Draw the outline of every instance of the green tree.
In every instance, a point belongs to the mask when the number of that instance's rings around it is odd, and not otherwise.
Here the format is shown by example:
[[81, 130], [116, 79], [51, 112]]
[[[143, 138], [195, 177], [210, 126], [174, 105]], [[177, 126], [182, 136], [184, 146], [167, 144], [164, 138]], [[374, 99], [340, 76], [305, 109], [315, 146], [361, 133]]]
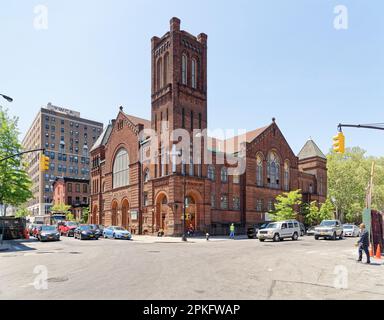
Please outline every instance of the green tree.
[[24, 218], [28, 216], [29, 214], [30, 216], [30, 213], [27, 208], [19, 208], [16, 212], [15, 216], [18, 218]]
[[366, 189], [370, 178], [372, 162], [375, 162], [374, 189], [372, 203], [372, 209], [380, 210], [384, 210], [384, 158], [367, 157], [365, 151], [358, 147], [347, 149], [345, 155], [336, 154], [332, 152], [328, 154], [327, 158], [328, 176], [328, 191], [329, 197], [335, 205], [336, 209], [336, 218], [346, 222], [357, 223], [361, 222], [362, 218], [361, 214], [366, 205]]
[[70, 212], [66, 215], [66, 219], [69, 221], [74, 221], [75, 219], [74, 215]]
[[288, 193], [284, 193], [276, 197], [275, 211], [269, 213], [273, 221], [280, 221], [292, 219], [296, 219], [298, 214], [297, 210], [302, 203], [302, 197], [301, 190], [295, 190], [297, 191], [292, 191]]
[[319, 224], [320, 217], [319, 210], [318, 202], [316, 201], [312, 201], [308, 206], [308, 213], [305, 218], [307, 224], [311, 225], [311, 226]]
[[67, 205], [63, 203], [58, 203], [60, 204], [54, 204], [51, 209], [51, 212], [55, 214], [65, 214], [67, 215], [72, 212], [70, 211], [71, 207], [70, 205]]
[[[0, 162], [0, 206], [3, 207], [9, 205], [19, 206], [27, 201], [32, 197], [31, 186], [32, 186], [31, 181], [26, 171], [27, 166], [19, 155]], [[18, 140], [18, 134], [19, 134], [17, 126], [18, 118], [11, 118], [6, 111], [0, 107], [0, 160], [18, 154], [22, 152], [22, 147]]]
[[82, 211], [82, 223], [88, 223], [89, 215], [90, 211], [89, 207], [85, 207], [87, 208], [83, 208]]
[[334, 219], [335, 217], [335, 208], [330, 199], [327, 199], [321, 206], [319, 212], [319, 222], [326, 220]]

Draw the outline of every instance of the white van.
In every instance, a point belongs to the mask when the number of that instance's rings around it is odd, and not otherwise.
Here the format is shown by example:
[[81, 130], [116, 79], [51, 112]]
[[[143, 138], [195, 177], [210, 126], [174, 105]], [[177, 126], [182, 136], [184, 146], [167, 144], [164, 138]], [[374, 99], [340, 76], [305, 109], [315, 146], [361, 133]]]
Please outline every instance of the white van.
[[290, 238], [294, 241], [298, 240], [301, 234], [301, 231], [299, 222], [295, 220], [286, 220], [288, 221], [272, 222], [264, 229], [258, 231], [258, 239], [262, 242], [268, 239], [273, 241], [278, 242], [282, 240]]

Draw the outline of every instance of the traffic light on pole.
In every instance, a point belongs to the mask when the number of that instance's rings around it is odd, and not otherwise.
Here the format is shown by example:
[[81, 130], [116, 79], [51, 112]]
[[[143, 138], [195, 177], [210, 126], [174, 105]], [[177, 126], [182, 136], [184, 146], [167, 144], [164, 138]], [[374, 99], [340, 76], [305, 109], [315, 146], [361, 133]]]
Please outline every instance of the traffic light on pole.
[[41, 172], [45, 172], [45, 171], [49, 170], [49, 166], [50, 158], [44, 155], [43, 154], [40, 158], [40, 170]]
[[341, 154], [344, 154], [345, 152], [345, 137], [343, 133], [343, 132], [340, 131], [337, 136], [336, 135], [333, 139], [333, 148], [334, 152]]

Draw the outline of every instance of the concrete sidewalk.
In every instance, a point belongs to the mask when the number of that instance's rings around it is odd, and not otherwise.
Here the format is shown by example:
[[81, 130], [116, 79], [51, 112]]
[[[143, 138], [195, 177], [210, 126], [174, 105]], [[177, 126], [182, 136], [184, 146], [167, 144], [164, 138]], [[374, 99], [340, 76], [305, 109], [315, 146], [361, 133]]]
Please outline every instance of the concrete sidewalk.
[[27, 251], [34, 250], [36, 250], [28, 246], [29, 243], [33, 243], [38, 241], [35, 239], [17, 239], [15, 240], [5, 240], [3, 241], [3, 245], [0, 245], [0, 253], [3, 252]]

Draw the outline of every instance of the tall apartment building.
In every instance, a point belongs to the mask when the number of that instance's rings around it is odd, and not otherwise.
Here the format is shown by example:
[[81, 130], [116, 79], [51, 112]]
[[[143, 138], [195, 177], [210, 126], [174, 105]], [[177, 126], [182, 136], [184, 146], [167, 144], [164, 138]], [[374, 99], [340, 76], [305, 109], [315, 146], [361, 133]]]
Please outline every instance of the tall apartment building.
[[86, 119], [80, 117], [80, 113], [75, 111], [55, 106], [50, 103], [45, 107], [41, 108], [22, 142], [23, 149], [26, 150], [45, 148], [45, 153], [50, 159], [50, 169], [46, 172], [40, 172], [39, 167], [39, 161], [41, 152], [31, 153], [26, 155], [25, 159], [29, 165], [28, 172], [33, 184], [32, 187], [33, 198], [28, 202], [28, 209], [32, 215], [42, 215], [46, 214], [52, 205], [53, 197], [53, 184], [57, 177], [63, 177], [90, 180], [90, 164], [89, 151], [103, 130], [103, 124], [98, 122]]

